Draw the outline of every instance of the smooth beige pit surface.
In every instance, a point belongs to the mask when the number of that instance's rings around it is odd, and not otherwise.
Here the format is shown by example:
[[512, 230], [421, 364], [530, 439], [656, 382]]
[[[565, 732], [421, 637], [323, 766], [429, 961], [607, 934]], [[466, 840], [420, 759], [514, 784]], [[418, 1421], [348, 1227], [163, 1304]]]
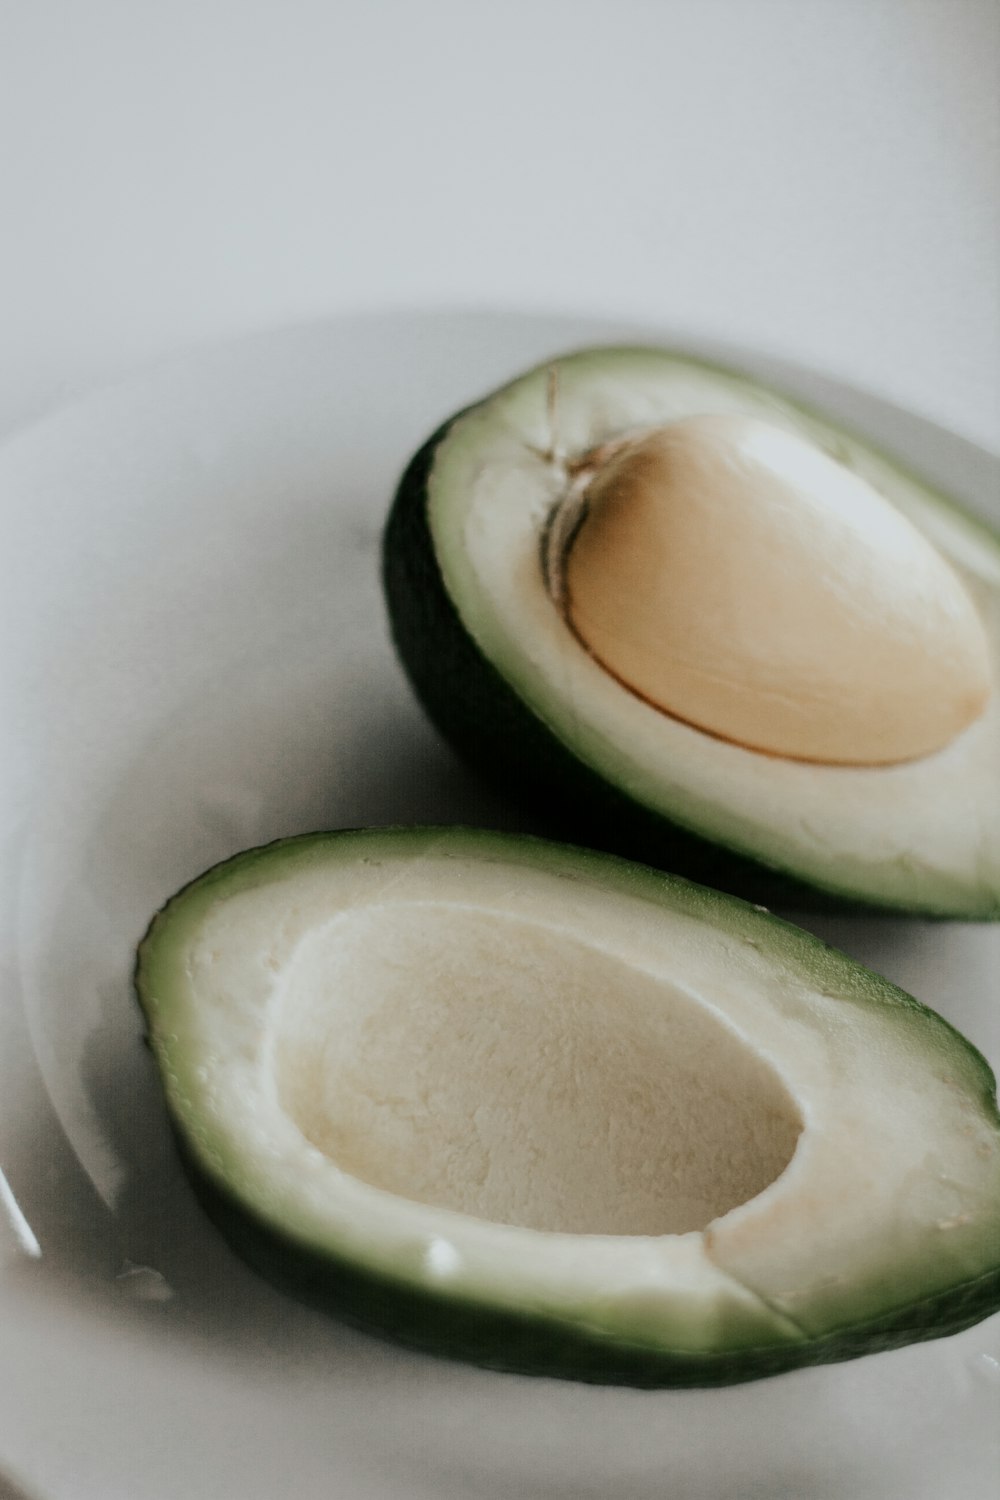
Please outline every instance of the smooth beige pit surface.
[[710, 414], [682, 418], [620, 447], [598, 468], [585, 493], [583, 519], [564, 561], [567, 619], [594, 657], [628, 687], [662, 710], [725, 739], [772, 754], [835, 764], [881, 764], [919, 758], [947, 745], [982, 713], [992, 687], [986, 632], [958, 575], [918, 530], [858, 475], [788, 429], [752, 417]]
[[581, 1234], [658, 1235], [696, 1230], [762, 1191], [788, 1164], [803, 1124], [797, 1106], [773, 1068], [714, 1013], [667, 981], [637, 969], [561, 930], [468, 907], [407, 903], [346, 910], [302, 941], [284, 975], [275, 1022], [274, 1074], [280, 1104], [310, 1142], [351, 1175], [404, 1197], [501, 1223]]

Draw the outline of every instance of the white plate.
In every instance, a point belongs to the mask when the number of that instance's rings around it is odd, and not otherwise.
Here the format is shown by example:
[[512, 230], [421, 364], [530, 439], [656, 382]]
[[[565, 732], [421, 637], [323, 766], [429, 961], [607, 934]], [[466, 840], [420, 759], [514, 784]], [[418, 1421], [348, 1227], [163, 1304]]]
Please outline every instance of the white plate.
[[[300, 1308], [253, 1278], [202, 1221], [177, 1170], [130, 986], [131, 953], [152, 911], [182, 882], [238, 848], [314, 826], [424, 820], [518, 823], [454, 763], [414, 705], [388, 644], [376, 571], [379, 528], [404, 458], [443, 416], [528, 363], [580, 344], [636, 335], [634, 329], [518, 316], [384, 316], [284, 332], [208, 352], [97, 396], [21, 434], [0, 450], [5, 696], [4, 914], [0, 1140], [9, 1187], [0, 1221], [0, 1465], [11, 1491], [52, 1500], [369, 1500], [610, 1500], [857, 1497], [992, 1500], [998, 1460], [992, 1417], [1000, 1389], [999, 1320], [942, 1342], [718, 1392], [640, 1393], [496, 1375], [398, 1350]], [[1000, 1053], [994, 990], [1000, 932], [944, 925], [842, 921], [821, 930], [934, 1004], [994, 1058]], [[794, 369], [743, 356], [736, 361], [823, 403], [975, 502], [995, 492], [996, 463], [966, 443], [873, 399]]]

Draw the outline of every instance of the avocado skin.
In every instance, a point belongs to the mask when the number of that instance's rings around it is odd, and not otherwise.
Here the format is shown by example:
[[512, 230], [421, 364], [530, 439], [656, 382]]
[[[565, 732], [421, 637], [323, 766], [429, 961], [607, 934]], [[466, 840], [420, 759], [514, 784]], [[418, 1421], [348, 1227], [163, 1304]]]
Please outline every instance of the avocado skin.
[[367, 1269], [350, 1260], [313, 1250], [275, 1231], [200, 1166], [179, 1132], [175, 1133], [180, 1158], [201, 1207], [238, 1256], [269, 1283], [299, 1301], [363, 1331], [427, 1353], [502, 1372], [643, 1389], [719, 1387], [778, 1375], [799, 1368], [848, 1360], [958, 1333], [1000, 1307], [1000, 1269], [865, 1323], [818, 1338], [803, 1337], [801, 1342], [700, 1355], [616, 1342], [544, 1316], [515, 1313], [413, 1287]]
[[[524, 703], [481, 652], [463, 626], [441, 576], [428, 520], [428, 484], [436, 449], [462, 411], [438, 429], [411, 460], [400, 481], [383, 536], [383, 583], [395, 648], [417, 696], [433, 723], [466, 763], [531, 813], [546, 836], [592, 847], [682, 875], [694, 881], [766, 906], [816, 912], [906, 914], [898, 908], [822, 889], [725, 846], [711, 842], [628, 796], [581, 762]], [[941, 916], [930, 909], [920, 915]]]

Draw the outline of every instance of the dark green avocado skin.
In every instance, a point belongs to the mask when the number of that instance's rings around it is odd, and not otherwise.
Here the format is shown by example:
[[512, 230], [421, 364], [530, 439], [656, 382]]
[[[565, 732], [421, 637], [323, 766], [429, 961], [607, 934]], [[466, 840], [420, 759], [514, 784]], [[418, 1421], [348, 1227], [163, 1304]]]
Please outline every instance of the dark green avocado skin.
[[546, 835], [618, 854], [764, 905], [820, 912], [900, 912], [896, 909], [818, 889], [764, 863], [707, 840], [629, 797], [581, 762], [521, 699], [479, 650], [463, 626], [442, 580], [427, 519], [427, 485], [436, 449], [457, 416], [441, 427], [412, 459], [401, 479], [383, 537], [383, 583], [396, 651], [428, 716], [465, 762], [533, 816]]
[[523, 1315], [412, 1288], [345, 1259], [318, 1253], [278, 1233], [204, 1171], [178, 1137], [183, 1163], [202, 1207], [239, 1256], [270, 1283], [299, 1300], [356, 1327], [416, 1349], [495, 1370], [590, 1383], [649, 1389], [723, 1386], [777, 1375], [799, 1367], [838, 1362], [952, 1334], [977, 1323], [1000, 1305], [1000, 1269], [862, 1325], [794, 1343], [700, 1356], [621, 1343], [539, 1316]]

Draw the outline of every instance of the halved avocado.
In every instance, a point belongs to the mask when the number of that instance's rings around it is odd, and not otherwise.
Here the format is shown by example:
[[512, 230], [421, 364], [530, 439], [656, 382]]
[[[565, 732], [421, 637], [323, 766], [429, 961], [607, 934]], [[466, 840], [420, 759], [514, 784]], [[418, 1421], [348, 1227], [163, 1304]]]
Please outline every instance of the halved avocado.
[[[655, 349], [614, 347], [568, 356], [532, 371], [445, 424], [413, 459], [400, 484], [384, 537], [384, 582], [395, 644], [418, 695], [434, 722], [468, 761], [537, 815], [540, 830], [632, 857], [770, 905], [882, 910], [975, 919], [1000, 917], [1000, 538], [870, 445], [791, 400], [730, 371]], [[975, 620], [991, 689], [950, 743], [888, 764], [844, 764], [789, 756], [734, 741], [666, 711], [610, 671], [569, 620], [558, 574], [585, 509], [566, 506], [581, 473], [638, 436], [706, 418], [739, 419], [801, 438], [895, 513], [919, 546], [935, 554]], [[815, 578], [802, 577], [803, 619], [792, 618], [786, 635], [808, 637], [810, 590], [820, 586], [824, 555], [819, 543]], [[878, 659], [878, 630], [851, 645], [851, 660]], [[897, 663], [885, 668], [886, 702], [906, 675]], [[915, 581], [910, 616], [919, 623], [923, 606]], [[947, 682], [951, 665], [944, 657], [936, 682]], [[911, 659], [919, 666], [924, 648], [917, 642]]]
[[524, 837], [460, 830], [326, 832], [241, 854], [187, 886], [155, 919], [139, 950], [137, 988], [182, 1154], [203, 1204], [240, 1254], [279, 1286], [346, 1319], [410, 1344], [500, 1369], [636, 1386], [725, 1384], [950, 1334], [1000, 1307], [1000, 1126], [991, 1071], [977, 1051], [934, 1012], [804, 932], [732, 898], [612, 857]]

